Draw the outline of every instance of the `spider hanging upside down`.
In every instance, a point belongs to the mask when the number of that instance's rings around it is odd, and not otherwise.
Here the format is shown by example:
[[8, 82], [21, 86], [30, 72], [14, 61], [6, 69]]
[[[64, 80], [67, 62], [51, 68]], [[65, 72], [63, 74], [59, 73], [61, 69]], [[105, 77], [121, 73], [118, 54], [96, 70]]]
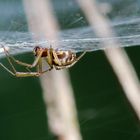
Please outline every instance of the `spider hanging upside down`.
[[[70, 68], [72, 66], [82, 58], [86, 52], [83, 52], [80, 56], [76, 57], [76, 53], [75, 53], [71, 51], [64, 51], [51, 48], [53, 47], [48, 48], [44, 48], [37, 46], [36, 46], [33, 51], [35, 58], [34, 62], [31, 64], [26, 63], [18, 60], [14, 58], [14, 57], [9, 54], [8, 49], [7, 51], [5, 47], [3, 47], [4, 51], [5, 54], [13, 70], [14, 71], [12, 71], [6, 67], [1, 63], [0, 64], [4, 69], [14, 76], [19, 77], [39, 76], [44, 73], [53, 69], [54, 67], [57, 71], [58, 70], [66, 68]], [[13, 64], [12, 65], [12, 61], [13, 61], [19, 65], [25, 66], [28, 71], [26, 72], [20, 72], [16, 71], [16, 70]], [[48, 63], [49, 67], [48, 69], [44, 70], [42, 70], [42, 59], [43, 59]], [[34, 67], [37, 67], [37, 71], [35, 72], [30, 71], [29, 69]]]

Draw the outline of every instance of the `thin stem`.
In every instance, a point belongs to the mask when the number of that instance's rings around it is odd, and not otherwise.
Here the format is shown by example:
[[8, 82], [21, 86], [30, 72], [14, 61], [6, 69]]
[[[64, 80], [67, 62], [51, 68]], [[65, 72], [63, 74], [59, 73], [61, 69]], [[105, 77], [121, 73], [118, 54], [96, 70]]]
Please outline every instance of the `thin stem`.
[[[49, 72], [45, 75], [41, 76], [41, 82], [43, 90], [43, 95], [47, 108], [48, 121], [52, 132], [60, 139], [58, 140], [81, 140], [81, 136], [80, 134], [79, 127], [77, 119], [77, 114], [73, 95], [73, 91], [71, 85], [67, 71], [53, 71]], [[53, 11], [52, 6], [50, 0], [24, 0], [25, 10], [26, 12], [29, 25], [29, 28], [31, 32], [35, 32], [37, 36], [36, 40], [38, 40], [43, 37], [47, 39], [48, 41], [53, 40], [58, 40], [58, 38], [57, 34], [59, 29], [58, 26], [57, 21], [54, 15], [53, 16]], [[58, 44], [53, 44], [53, 49], [56, 45]], [[52, 43], [51, 41], [50, 44]]]
[[[119, 48], [120, 45], [117, 40], [105, 41], [105, 40], [101, 42], [104, 47], [105, 45], [105, 48], [112, 48], [110, 49], [105, 49], [105, 53], [117, 76], [121, 84], [126, 96], [134, 109], [139, 119], [140, 119], [140, 85], [135, 71], [127, 55], [123, 49]], [[98, 8], [97, 4], [95, 0], [78, 0], [78, 1], [88, 20], [91, 26], [97, 35], [102, 38], [113, 37], [115, 36], [115, 33], [111, 29], [109, 20], [101, 14]]]

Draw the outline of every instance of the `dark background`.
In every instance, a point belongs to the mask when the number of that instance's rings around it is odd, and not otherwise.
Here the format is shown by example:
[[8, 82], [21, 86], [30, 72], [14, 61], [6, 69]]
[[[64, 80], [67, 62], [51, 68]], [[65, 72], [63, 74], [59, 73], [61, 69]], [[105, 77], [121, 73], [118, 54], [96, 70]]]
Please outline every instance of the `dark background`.
[[[91, 139], [100, 140], [140, 140], [140, 125], [136, 116], [127, 100], [117, 79], [102, 50], [90, 53], [87, 53], [82, 60], [69, 70], [73, 87], [75, 94], [75, 98], [78, 110], [79, 121], [82, 134], [84, 140], [93, 140]], [[0, 140], [51, 140], [56, 139], [48, 130], [46, 113], [42, 95], [42, 91], [39, 80], [38, 78], [16, 78], [12, 76], [0, 67]], [[13, 0], [11, 1], [3, 1], [1, 0], [0, 7], [3, 7], [3, 13], [5, 8], [15, 6], [17, 11], [14, 16], [7, 16], [13, 12], [6, 12], [9, 14], [1, 14], [0, 28], [1, 30], [16, 31], [23, 31], [27, 30], [27, 26], [22, 7], [22, 3], [17, 2]], [[59, 10], [59, 7], [62, 11], [58, 17], [62, 28], [69, 28], [86, 25], [88, 23], [84, 20], [77, 23], [71, 24], [79, 16], [83, 13], [74, 14], [77, 10], [76, 8], [71, 11], [69, 10], [64, 14], [65, 9], [61, 9], [59, 3], [55, 3], [56, 9]], [[126, 50], [136, 69], [138, 76], [140, 76], [140, 64], [139, 57], [140, 49], [138, 46], [132, 47], [126, 49]], [[32, 53], [15, 56], [20, 59], [27, 62], [32, 62], [33, 60]], [[8, 66], [6, 59], [1, 59], [2, 63]], [[66, 0], [63, 4], [67, 4]], [[68, 16], [65, 15], [71, 12]]]

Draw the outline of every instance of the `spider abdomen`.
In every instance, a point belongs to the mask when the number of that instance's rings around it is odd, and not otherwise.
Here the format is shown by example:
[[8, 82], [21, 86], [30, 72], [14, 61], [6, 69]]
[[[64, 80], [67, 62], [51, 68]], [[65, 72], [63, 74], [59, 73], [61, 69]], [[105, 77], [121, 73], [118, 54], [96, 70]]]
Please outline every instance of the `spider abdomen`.
[[55, 51], [55, 53], [57, 57], [56, 59], [54, 55], [53, 57], [53, 61], [54, 65], [61, 66], [66, 66], [71, 64], [75, 61], [76, 57], [76, 54], [70, 51]]

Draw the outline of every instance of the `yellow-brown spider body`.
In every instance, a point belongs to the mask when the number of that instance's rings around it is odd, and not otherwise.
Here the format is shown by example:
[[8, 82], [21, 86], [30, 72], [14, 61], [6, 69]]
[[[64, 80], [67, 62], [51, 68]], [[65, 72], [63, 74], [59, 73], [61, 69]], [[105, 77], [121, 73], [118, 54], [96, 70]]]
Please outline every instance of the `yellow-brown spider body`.
[[60, 67], [67, 66], [73, 63], [76, 59], [76, 53], [69, 51], [64, 51], [55, 49], [57, 50], [52, 49], [54, 48], [47, 49], [49, 48], [42, 48], [37, 46], [37, 47], [34, 48], [34, 52], [33, 50], [35, 56], [37, 57], [41, 52], [42, 50], [43, 52], [41, 56], [43, 59], [43, 57], [47, 59], [48, 64], [51, 66], [58, 66]]
[[[37, 46], [36, 46], [33, 51], [35, 58], [34, 62], [31, 64], [26, 63], [18, 60], [14, 58], [14, 57], [10, 55], [8, 51], [3, 47], [7, 58], [13, 70], [14, 71], [12, 71], [6, 67], [1, 63], [0, 64], [4, 69], [13, 75], [17, 77], [24, 77], [35, 76], [39, 76], [44, 73], [51, 70], [51, 69], [55, 68], [57, 70], [71, 67], [72, 66], [82, 58], [82, 56], [87, 52], [83, 52], [80, 56], [76, 57], [76, 53], [75, 53], [71, 51], [64, 51], [56, 49], [51, 48], [53, 47], [48, 48], [44, 48]], [[19, 65], [21, 65], [25, 67], [28, 71], [26, 72], [20, 72], [16, 71], [16, 70], [12, 62], [13, 61]], [[42, 70], [42, 59], [43, 59], [47, 62], [49, 66], [50, 67], [45, 70]], [[30, 69], [34, 67], [37, 67], [37, 71], [33, 72]]]

